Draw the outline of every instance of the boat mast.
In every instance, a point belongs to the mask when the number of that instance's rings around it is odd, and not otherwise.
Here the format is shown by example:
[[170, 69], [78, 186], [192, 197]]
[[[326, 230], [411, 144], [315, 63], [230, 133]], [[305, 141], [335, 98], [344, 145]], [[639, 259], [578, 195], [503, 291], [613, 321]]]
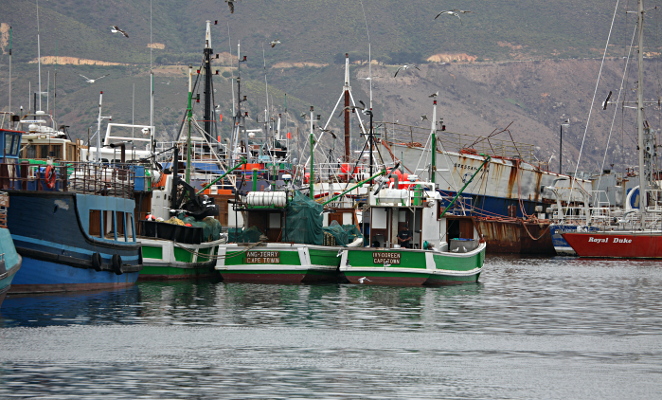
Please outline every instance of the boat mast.
[[[188, 83], [187, 117], [187, 145], [185, 178], [185, 182], [188, 183], [190, 182], [191, 153], [191, 135], [192, 113], [192, 94], [193, 96], [192, 87], [192, 66], [189, 66]], [[177, 159], [175, 159], [175, 163], [179, 163]], [[175, 166], [176, 171], [177, 166]]]
[[[153, 155], [156, 150], [155, 148], [154, 115], [154, 83], [153, 60], [153, 40], [152, 17], [153, 13], [152, 12], [152, 1], [150, 0], [150, 140], [149, 149], [151, 149]], [[134, 89], [135, 91], [135, 84]]]
[[[236, 116], [236, 101], [234, 87], [234, 76], [232, 75], [230, 81], [231, 85], [232, 101], [232, 107], [233, 125], [232, 129], [230, 133], [229, 144], [229, 148], [226, 149], [225, 154], [226, 160], [231, 167], [235, 165], [233, 161], [234, 157], [234, 144], [235, 126], [234, 119]], [[232, 69], [233, 63], [231, 38], [230, 34], [229, 21], [227, 24], [228, 37], [228, 41], [230, 58], [230, 73], [232, 74]]]
[[436, 189], [436, 136], [437, 112], [437, 102], [436, 97], [433, 101], [433, 111], [431, 127], [431, 153], [430, 176], [430, 181], [434, 184]]
[[40, 37], [39, 14], [39, 6], [38, 1], [36, 1], [37, 11], [37, 34], [38, 56], [38, 79], [39, 105], [39, 109], [34, 111], [42, 111], [42, 101], [41, 96], [42, 98], [41, 77], [41, 67], [40, 44]]
[[644, 122], [643, 109], [644, 105], [643, 98], [643, 31], [644, 11], [643, 0], [639, 0], [637, 13], [638, 17], [638, 68], [637, 101], [637, 122], [638, 144], [639, 181], [639, 198], [640, 216], [642, 224], [645, 218], [644, 216], [647, 205], [647, 194], [646, 196], [647, 183], [645, 169], [645, 164]]
[[8, 88], [9, 96], [8, 111], [11, 112], [12, 110], [12, 28], [10, 25], [9, 30], [9, 48], [8, 52], [9, 58], [9, 84]]
[[269, 144], [270, 133], [271, 129], [270, 113], [269, 106], [269, 96], [267, 76], [266, 61], [264, 43], [262, 43], [263, 67], [265, 86], [265, 91], [266, 103], [264, 112], [264, 116], [265, 142], [267, 151], [269, 155], [274, 155], [270, 150], [276, 143]]
[[49, 95], [50, 87], [50, 71], [47, 71], [47, 79], [46, 104], [46, 112], [48, 113], [50, 110], [49, 106], [49, 102], [50, 94]]
[[102, 115], [102, 103], [103, 91], [100, 91], [100, 94], [98, 108], [98, 114], [97, 129], [96, 136], [97, 134], [96, 143], [96, 160], [94, 161], [100, 162], [101, 160], [101, 122], [103, 118]]
[[309, 197], [314, 201], [314, 149], [315, 145], [314, 128], [314, 106], [310, 106], [310, 133], [309, 137], [310, 151], [310, 162], [309, 185]]
[[205, 131], [206, 138], [209, 144], [212, 144], [212, 100], [211, 102], [212, 84], [211, 55], [213, 52], [211, 45], [211, 21], [207, 19], [206, 26], [204, 57], [205, 83], [205, 99], [204, 109]]
[[[237, 76], [236, 80], [237, 84], [236, 112], [233, 117], [234, 128], [230, 145], [231, 157], [230, 165], [231, 167], [235, 166], [239, 156], [237, 153], [241, 144], [240, 137], [242, 121], [241, 103], [246, 100], [241, 98], [241, 83], [240, 68], [242, 62], [246, 62], [246, 58], [241, 59], [241, 51], [240, 42], [238, 42], [237, 49], [237, 56], [238, 60], [237, 69]], [[246, 154], [247, 160], [250, 156], [248, 149]], [[233, 101], [233, 110], [235, 105]]]
[[344, 131], [345, 153], [345, 162], [350, 162], [350, 105], [350, 91], [351, 89], [349, 81], [349, 56], [347, 52], [345, 55], [345, 72], [344, 95]]

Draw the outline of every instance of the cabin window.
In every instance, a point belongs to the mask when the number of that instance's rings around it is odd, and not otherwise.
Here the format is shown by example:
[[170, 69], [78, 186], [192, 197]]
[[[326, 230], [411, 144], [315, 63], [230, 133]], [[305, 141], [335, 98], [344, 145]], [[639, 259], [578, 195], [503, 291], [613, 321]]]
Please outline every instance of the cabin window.
[[124, 212], [116, 212], [115, 215], [116, 213], [113, 223], [113, 229], [115, 233], [119, 236], [120, 235], [124, 235], [126, 231], [125, 227], [126, 225], [126, 216]]
[[271, 229], [276, 229], [281, 228], [281, 214], [279, 213], [270, 213], [269, 216], [269, 226], [267, 226]]
[[125, 241], [135, 241], [135, 237], [134, 226], [135, 226], [134, 217], [132, 213], [127, 213], [126, 216], [126, 226]]
[[42, 158], [43, 159], [48, 157], [48, 153], [49, 149], [47, 148], [50, 146], [46, 145], [38, 145], [38, 158]]
[[103, 224], [103, 215], [101, 210], [89, 210], [89, 227], [88, 232], [90, 236], [103, 237], [102, 230]]
[[71, 143], [67, 143], [66, 148], [67, 160], [72, 161], [77, 161], [79, 160], [79, 156], [75, 145]]
[[29, 145], [25, 148], [25, 150], [23, 156], [23, 158], [36, 158], [36, 150], [35, 146]]
[[38, 145], [37, 158], [43, 159], [52, 158], [62, 158], [62, 148], [58, 145], [52, 146], [54, 145]]
[[371, 216], [371, 225], [372, 229], [387, 229], [387, 210], [384, 208], [373, 207], [371, 210], [372, 215]]
[[18, 157], [20, 149], [20, 140], [18, 136], [19, 135], [14, 135], [13, 146], [12, 151], [12, 155]]
[[4, 150], [5, 156], [18, 156], [19, 146], [20, 142], [17, 135], [13, 134], [6, 134], [5, 137], [5, 148]]
[[5, 142], [5, 147], [4, 151], [5, 155], [10, 155], [12, 140], [12, 135], [7, 134], [4, 138]]
[[89, 223], [88, 232], [90, 236], [95, 237], [118, 241], [119, 237], [123, 236], [125, 242], [131, 241], [135, 241], [134, 219], [132, 213], [120, 212], [116, 212], [108, 210], [89, 210]]

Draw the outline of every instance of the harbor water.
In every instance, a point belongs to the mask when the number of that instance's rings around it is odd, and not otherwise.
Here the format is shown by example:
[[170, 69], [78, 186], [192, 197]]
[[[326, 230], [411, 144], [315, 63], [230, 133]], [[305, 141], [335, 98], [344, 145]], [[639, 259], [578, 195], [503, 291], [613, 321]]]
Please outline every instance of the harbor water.
[[479, 284], [437, 288], [386, 287], [355, 285], [266, 285], [214, 282], [142, 282], [128, 290], [60, 296], [7, 297], [0, 311], [0, 398], [73, 399], [638, 399], [662, 398], [662, 263], [655, 261], [589, 260], [566, 257], [488, 257]]

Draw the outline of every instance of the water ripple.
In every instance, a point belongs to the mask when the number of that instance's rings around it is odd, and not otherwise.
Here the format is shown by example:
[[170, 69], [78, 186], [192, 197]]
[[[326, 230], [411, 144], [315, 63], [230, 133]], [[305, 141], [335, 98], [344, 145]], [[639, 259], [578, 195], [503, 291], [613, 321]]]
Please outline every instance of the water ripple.
[[337, 399], [432, 398], [481, 399], [652, 398], [659, 393], [659, 377], [662, 370], [662, 307], [658, 298], [662, 279], [662, 264], [650, 261], [586, 260], [571, 258], [489, 257], [479, 284], [437, 288], [380, 287], [344, 284], [312, 285], [283, 285], [229, 284], [206, 281], [193, 282], [141, 283], [127, 290], [56, 296], [8, 297], [0, 310], [0, 322], [3, 345], [0, 354], [0, 398], [71, 399], [90, 398], [161, 399]]

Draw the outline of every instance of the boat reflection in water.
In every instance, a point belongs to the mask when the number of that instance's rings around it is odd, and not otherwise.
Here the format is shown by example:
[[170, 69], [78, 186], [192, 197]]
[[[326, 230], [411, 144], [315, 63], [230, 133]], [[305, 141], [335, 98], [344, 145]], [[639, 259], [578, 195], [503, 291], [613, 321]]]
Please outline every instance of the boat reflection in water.
[[126, 323], [133, 323], [138, 313], [136, 306], [140, 301], [140, 291], [135, 285], [127, 288], [115, 290], [91, 291], [53, 295], [11, 295], [6, 298], [0, 311], [0, 326], [5, 327], [19, 326], [26, 327], [43, 327], [57, 325], [96, 325]]
[[216, 310], [216, 322], [253, 326], [285, 327], [290, 326], [305, 326], [311, 328], [336, 329], [340, 327], [354, 329], [384, 329], [385, 325], [394, 330], [391, 322], [400, 321], [395, 329], [416, 328], [427, 324], [431, 317], [445, 317], [436, 311], [440, 304], [459, 304], [465, 297], [480, 294], [481, 284], [477, 283], [442, 288], [379, 286], [371, 286], [347, 284], [298, 285], [236, 284], [220, 284], [217, 289]]
[[[335, 328], [347, 325], [358, 328], [367, 328], [371, 326], [377, 329], [384, 326], [385, 321], [392, 321], [395, 315], [407, 314], [405, 326], [442, 315], [435, 311], [440, 307], [455, 306], [468, 296], [478, 295], [481, 291], [481, 284], [469, 284], [440, 289], [420, 287], [375, 287], [346, 284], [287, 285], [237, 283], [216, 283], [211, 280], [198, 281], [140, 282], [137, 286], [140, 293], [133, 299], [125, 295], [125, 308], [135, 311], [112, 316], [116, 319], [128, 318], [130, 323], [157, 325], [225, 326], [245, 325], [257, 327], [262, 326], [276, 327], [301, 326], [320, 328]], [[96, 324], [96, 320], [88, 319], [89, 324]], [[2, 313], [5, 318], [13, 316]]]

